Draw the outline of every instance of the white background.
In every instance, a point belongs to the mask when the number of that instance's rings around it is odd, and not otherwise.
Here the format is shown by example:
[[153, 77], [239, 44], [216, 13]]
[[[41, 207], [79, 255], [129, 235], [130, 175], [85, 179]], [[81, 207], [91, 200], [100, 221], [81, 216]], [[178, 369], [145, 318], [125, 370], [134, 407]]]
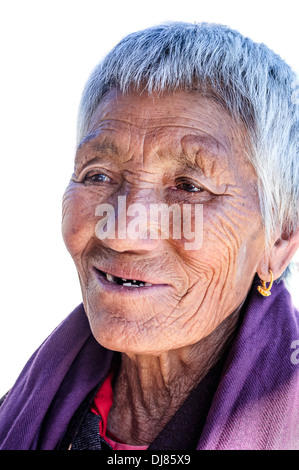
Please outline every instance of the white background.
[[[240, 1], [218, 0], [198, 1], [151, 0], [147, 1], [41, 0], [0, 0], [0, 61], [1, 179], [1, 239], [0, 396], [10, 388], [27, 359], [52, 330], [82, 300], [75, 267], [63, 244], [60, 231], [62, 195], [72, 172], [75, 141], [76, 113], [82, 89], [91, 70], [113, 46], [127, 33], [168, 20], [197, 22], [206, 21], [226, 24], [259, 42], [264, 42], [299, 72], [298, 36], [298, 1], [285, 0], [281, 2], [262, 0]], [[294, 293], [295, 303], [299, 304], [298, 274], [293, 276], [291, 289]]]

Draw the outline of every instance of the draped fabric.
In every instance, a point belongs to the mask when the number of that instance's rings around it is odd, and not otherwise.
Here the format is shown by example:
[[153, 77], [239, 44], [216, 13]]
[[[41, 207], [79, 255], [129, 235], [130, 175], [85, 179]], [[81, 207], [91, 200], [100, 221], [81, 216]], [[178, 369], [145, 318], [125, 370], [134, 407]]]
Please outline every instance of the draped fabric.
[[[211, 399], [211, 404], [197, 446], [197, 450], [246, 449], [254, 450], [271, 449], [299, 449], [299, 421], [298, 417], [299, 401], [299, 366], [295, 348], [299, 341], [298, 313], [292, 304], [290, 295], [283, 282], [273, 284], [271, 297], [265, 298], [258, 293], [254, 282], [241, 314], [242, 322], [227, 355], [216, 391]], [[31, 357], [4, 401], [0, 409], [0, 449], [17, 450], [43, 449], [52, 450], [57, 448], [64, 437], [70, 421], [88, 394], [98, 386], [109, 371], [114, 353], [100, 346], [92, 336], [84, 308], [81, 304], [60, 324]]]
[[299, 337], [299, 321], [298, 312], [292, 304], [290, 295], [283, 283], [274, 284], [271, 297], [261, 297], [254, 285], [250, 293], [248, 307], [236, 339], [230, 350], [219, 385], [214, 396], [205, 425], [197, 449], [232, 450], [294, 450], [299, 448], [299, 362], [296, 358], [294, 347]]

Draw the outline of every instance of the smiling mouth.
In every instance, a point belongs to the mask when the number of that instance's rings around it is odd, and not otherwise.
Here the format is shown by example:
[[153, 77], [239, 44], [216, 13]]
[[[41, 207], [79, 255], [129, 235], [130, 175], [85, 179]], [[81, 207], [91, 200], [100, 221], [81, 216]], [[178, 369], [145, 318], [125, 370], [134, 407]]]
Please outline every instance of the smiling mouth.
[[132, 279], [127, 279], [118, 277], [109, 273], [104, 272], [97, 269], [96, 268], [97, 273], [104, 277], [109, 282], [113, 284], [115, 284], [130, 287], [138, 287], [136, 288], [144, 287], [148, 287], [153, 286], [153, 284], [146, 282], [138, 280]]

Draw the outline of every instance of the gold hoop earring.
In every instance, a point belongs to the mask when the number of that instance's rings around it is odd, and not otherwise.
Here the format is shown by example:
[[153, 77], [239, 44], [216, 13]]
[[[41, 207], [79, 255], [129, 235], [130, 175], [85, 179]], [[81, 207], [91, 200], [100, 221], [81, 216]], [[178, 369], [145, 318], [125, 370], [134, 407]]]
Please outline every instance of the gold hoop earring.
[[271, 279], [268, 287], [266, 287], [266, 281], [261, 280], [262, 285], [257, 287], [257, 289], [261, 295], [267, 297], [271, 295], [271, 290], [273, 283], [273, 274], [271, 270], [269, 268], [269, 272], [271, 276]]

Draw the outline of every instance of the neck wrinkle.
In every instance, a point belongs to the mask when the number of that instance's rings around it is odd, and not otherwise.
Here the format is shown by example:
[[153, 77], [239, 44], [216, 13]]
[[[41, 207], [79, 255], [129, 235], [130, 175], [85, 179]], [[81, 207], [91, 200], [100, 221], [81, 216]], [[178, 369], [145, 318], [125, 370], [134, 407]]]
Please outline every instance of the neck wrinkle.
[[183, 403], [187, 397], [218, 361], [230, 345], [237, 331], [241, 306], [228, 317], [208, 336], [193, 345], [164, 353], [159, 356], [133, 355], [122, 354], [122, 358], [118, 375], [114, 385], [114, 402], [108, 418], [108, 427], [111, 432], [116, 435], [125, 443], [135, 445], [147, 445], [155, 438]]

